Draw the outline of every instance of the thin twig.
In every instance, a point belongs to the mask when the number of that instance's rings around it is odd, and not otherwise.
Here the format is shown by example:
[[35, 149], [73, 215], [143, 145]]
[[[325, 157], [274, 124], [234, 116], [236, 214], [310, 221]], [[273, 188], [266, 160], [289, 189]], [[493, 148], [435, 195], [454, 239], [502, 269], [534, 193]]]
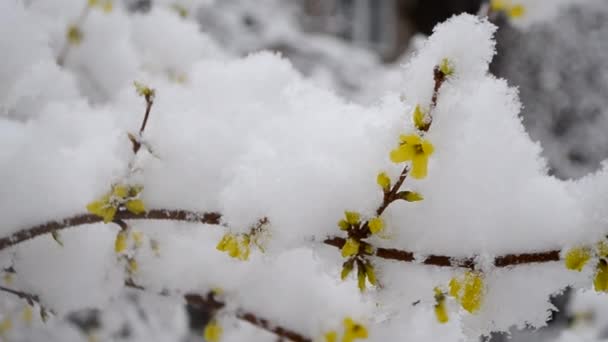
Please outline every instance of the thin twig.
[[[101, 217], [91, 214], [81, 214], [55, 221], [51, 221], [18, 231], [6, 237], [0, 239], [0, 251], [20, 243], [38, 236], [69, 228], [87, 224], [98, 223], [104, 221]], [[164, 220], [196, 222], [215, 225], [220, 224], [221, 215], [214, 212], [200, 213], [184, 210], [154, 209], [156, 210], [150, 210], [142, 214], [136, 214], [126, 211], [120, 211], [116, 213], [115, 219], [120, 220]]]
[[[63, 66], [67, 57], [70, 47], [74, 44], [66, 37], [64, 44], [61, 49], [57, 57], [56, 61], [59, 66]], [[76, 21], [71, 26], [78, 28], [80, 30], [88, 15], [90, 11], [91, 7], [87, 2]]]

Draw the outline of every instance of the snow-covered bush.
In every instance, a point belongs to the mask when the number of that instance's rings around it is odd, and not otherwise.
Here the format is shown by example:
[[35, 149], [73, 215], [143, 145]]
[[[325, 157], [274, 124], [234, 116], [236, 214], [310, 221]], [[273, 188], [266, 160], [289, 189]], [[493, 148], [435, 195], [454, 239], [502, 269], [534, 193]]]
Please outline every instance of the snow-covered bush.
[[402, 71], [399, 92], [388, 92], [372, 106], [353, 104], [301, 76], [287, 60], [266, 51], [235, 59], [171, 6], [155, 6], [147, 13], [129, 13], [120, 4], [103, 0], [1, 1], [0, 49], [5, 53], [0, 69], [0, 218], [0, 262], [4, 276], [0, 291], [0, 337], [12, 340], [79, 340], [83, 331], [93, 340], [176, 340], [188, 338], [188, 325], [182, 303], [212, 319], [197, 331], [211, 341], [275, 340], [276, 336], [295, 341], [371, 341], [471, 339], [513, 327], [543, 327], [553, 308], [548, 297], [569, 287], [608, 290], [606, 234], [608, 176], [604, 170], [575, 182], [564, 182], [549, 175], [538, 145], [529, 138], [521, 123], [517, 91], [487, 72], [495, 51], [494, 24], [471, 15], [456, 16], [441, 24]]

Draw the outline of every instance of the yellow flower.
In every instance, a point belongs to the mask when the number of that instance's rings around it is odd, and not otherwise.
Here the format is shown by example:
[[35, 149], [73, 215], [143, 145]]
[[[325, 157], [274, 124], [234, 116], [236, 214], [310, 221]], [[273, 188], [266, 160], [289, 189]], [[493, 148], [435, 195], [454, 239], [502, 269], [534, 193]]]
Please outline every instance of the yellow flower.
[[384, 224], [383, 220], [379, 217], [375, 217], [375, 218], [370, 219], [368, 223], [368, 226], [372, 234], [375, 234], [383, 230], [384, 226]]
[[441, 290], [441, 289], [437, 287], [434, 289], [435, 293], [434, 299], [435, 298], [436, 303], [434, 307], [435, 314], [438, 322], [443, 324], [444, 323], [448, 322], [449, 319], [445, 301], [446, 301], [445, 295]]
[[496, 12], [501, 12], [505, 13], [508, 17], [513, 18], [517, 18], [522, 17], [525, 13], [525, 7], [521, 4], [514, 4], [509, 0], [492, 0], [490, 3], [490, 7], [491, 11]]
[[138, 268], [138, 264], [136, 260], [132, 258], [128, 260], [127, 269], [129, 273], [130, 274], [134, 274], [137, 272]]
[[367, 328], [363, 325], [353, 320], [349, 317], [344, 319], [344, 334], [342, 342], [351, 342], [357, 339], [364, 339], [368, 337], [368, 333]]
[[428, 158], [434, 151], [433, 145], [416, 134], [412, 134], [408, 135], [401, 135], [400, 140], [400, 145], [390, 153], [390, 157], [393, 162], [398, 163], [409, 161], [412, 161], [412, 169], [411, 174], [414, 179], [421, 179], [427, 176], [427, 170]]
[[440, 70], [444, 75], [449, 76], [453, 74], [454, 73], [454, 69], [450, 60], [446, 58], [443, 58], [441, 63], [439, 67]]
[[377, 286], [377, 281], [375, 273], [375, 270], [371, 262], [367, 261], [364, 266], [366, 275], [367, 278], [370, 283], [371, 284], [375, 286], [376, 284]]
[[79, 27], [75, 25], [70, 25], [67, 30], [66, 35], [66, 37], [69, 43], [73, 45], [78, 45], [82, 42], [83, 36], [83, 34]]
[[390, 177], [384, 172], [382, 172], [378, 174], [377, 179], [377, 183], [384, 191], [388, 191], [390, 190], [391, 182]]
[[124, 206], [125, 209], [134, 214], [138, 215], [145, 212], [145, 208], [142, 200], [138, 198], [139, 194], [144, 187], [136, 186], [114, 185], [109, 193], [103, 196], [99, 199], [88, 204], [86, 208], [91, 213], [103, 218], [104, 223], [112, 222], [119, 208]]
[[219, 342], [221, 338], [223, 331], [222, 327], [220, 326], [216, 320], [211, 320], [206, 326], [203, 333], [205, 341], [214, 342]]
[[346, 258], [354, 255], [358, 253], [359, 251], [360, 243], [352, 238], [348, 238], [342, 248], [341, 253], [342, 251], [342, 256]]
[[127, 244], [128, 232], [125, 230], [121, 229], [116, 236], [115, 243], [115, 253], [121, 253], [127, 249]]
[[483, 278], [478, 272], [465, 272], [463, 279], [453, 278], [449, 284], [449, 294], [459, 301], [463, 309], [471, 313], [476, 312], [481, 306], [484, 289]]
[[0, 323], [0, 336], [4, 335], [5, 334], [12, 329], [12, 321], [11, 319], [7, 317], [2, 321]]
[[146, 85], [136, 81], [134, 81], [134, 86], [138, 95], [140, 96], [147, 97], [154, 97], [155, 95], [155, 90], [151, 88]]
[[575, 270], [580, 272], [588, 261], [590, 260], [591, 256], [591, 252], [589, 248], [581, 247], [577, 248], [574, 248], [568, 251], [565, 257], [565, 264], [567, 268], [571, 270]]
[[481, 306], [483, 294], [483, 280], [481, 276], [477, 273], [473, 272], [466, 272], [463, 283], [462, 296], [460, 300], [462, 306], [467, 312], [473, 313], [478, 310]]
[[248, 260], [250, 252], [250, 246], [251, 240], [248, 234], [238, 234], [226, 233], [219, 242], [216, 248], [220, 251], [226, 252], [230, 257], [242, 260]]
[[397, 194], [399, 198], [409, 202], [415, 202], [420, 201], [424, 199], [422, 195], [416, 192], [410, 191], [402, 191]]
[[358, 212], [350, 211], [345, 211], [346, 222], [350, 224], [351, 225], [355, 225], [359, 224], [360, 220], [360, 215]]
[[341, 280], [345, 280], [354, 268], [354, 263], [355, 259], [350, 259], [343, 264], [343, 267], [341, 273]]
[[364, 267], [360, 267], [362, 266], [359, 264], [358, 265], [357, 277], [358, 283], [358, 287], [361, 292], [364, 292], [366, 289], [366, 278], [367, 274]]
[[413, 120], [416, 127], [418, 129], [422, 131], [428, 131], [431, 121], [429, 116], [427, 116], [420, 106], [421, 105], [416, 105], [413, 115]]
[[337, 342], [337, 335], [336, 331], [329, 331], [324, 335], [325, 341], [326, 342]]
[[596, 273], [594, 279], [594, 287], [595, 291], [600, 292], [608, 292], [608, 265], [605, 260], [601, 259], [597, 266]]

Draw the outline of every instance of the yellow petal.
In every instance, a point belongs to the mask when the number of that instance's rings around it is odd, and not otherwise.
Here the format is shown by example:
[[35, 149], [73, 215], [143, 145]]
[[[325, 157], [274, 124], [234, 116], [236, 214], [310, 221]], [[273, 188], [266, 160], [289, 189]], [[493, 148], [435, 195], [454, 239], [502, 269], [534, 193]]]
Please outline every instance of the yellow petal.
[[401, 145], [395, 149], [390, 152], [390, 158], [392, 162], [396, 163], [400, 163], [411, 160], [414, 156], [415, 153], [413, 149], [410, 145]]
[[425, 141], [422, 141], [421, 145], [420, 145], [424, 154], [428, 156], [432, 155], [434, 151], [434, 147], [432, 143], [427, 140], [423, 140]]
[[352, 238], [348, 238], [342, 248], [341, 253], [342, 251], [342, 256], [346, 258], [354, 255], [358, 253], [359, 251], [360, 243]]
[[477, 273], [471, 272], [467, 272], [464, 279], [462, 296], [460, 300], [463, 308], [464, 309], [469, 312], [472, 313], [476, 312], [481, 306], [483, 294], [483, 280], [481, 276]]
[[134, 232], [133, 231], [132, 235], [135, 247], [138, 248], [143, 244], [143, 240], [144, 236], [142, 232], [138, 231]]
[[402, 191], [397, 194], [399, 198], [409, 202], [413, 202], [420, 201], [424, 199], [421, 194], [411, 191]]
[[341, 280], [345, 280], [354, 268], [354, 259], [351, 259], [343, 264], [343, 267], [341, 273]]
[[222, 251], [227, 251], [227, 247], [229, 242], [232, 238], [232, 235], [227, 233], [222, 238], [218, 243], [216, 247], [217, 250]]
[[133, 274], [137, 272], [138, 268], [138, 264], [136, 260], [134, 259], [129, 259], [128, 264], [128, 270], [129, 274]]
[[448, 76], [453, 74], [454, 70], [454, 69], [450, 60], [446, 58], [443, 58], [441, 63], [439, 67], [441, 72], [445, 75]]
[[113, 207], [108, 207], [102, 210], [103, 223], [104, 222], [105, 223], [111, 222], [113, 220], [116, 213], [117, 209]]
[[33, 313], [32, 309], [30, 305], [26, 305], [22, 313], [22, 318], [25, 323], [29, 325], [32, 322], [33, 318]]
[[416, 127], [417, 128], [422, 131], [426, 131], [429, 129], [430, 123], [425, 113], [424, 113], [419, 105], [417, 105], [414, 111], [413, 116], [413, 120]]
[[458, 299], [460, 298], [460, 291], [462, 287], [462, 285], [460, 281], [455, 277], [450, 280], [449, 285], [449, 295], [455, 298]]
[[365, 284], [366, 278], [366, 273], [364, 267], [360, 267], [360, 265], [358, 265], [357, 275], [358, 287], [361, 292], [364, 292], [366, 289], [366, 282]]
[[7, 317], [2, 321], [0, 323], [0, 336], [4, 335], [5, 334], [12, 329], [12, 321], [11, 319]]
[[330, 331], [326, 333], [325, 332], [324, 339], [325, 337], [325, 342], [337, 342], [337, 335], [336, 331]]
[[418, 134], [409, 134], [407, 135], [402, 135], [400, 136], [400, 140], [402, 144], [411, 145], [418, 145], [420, 144], [422, 139], [421, 138]]
[[66, 35], [67, 40], [70, 44], [74, 45], [78, 45], [82, 42], [83, 36], [83, 34], [79, 27], [75, 25], [70, 25], [68, 28]]
[[377, 183], [383, 190], [387, 191], [390, 189], [391, 183], [390, 177], [384, 172], [382, 172], [378, 174], [377, 179]]
[[375, 271], [373, 266], [369, 261], [365, 263], [365, 270], [368, 281], [373, 285], [377, 285], [377, 280], [375, 275]]
[[424, 154], [417, 154], [412, 160], [412, 169], [410, 175], [411, 173], [412, 178], [417, 179], [422, 179], [426, 177], [428, 172], [428, 157]]
[[209, 324], [207, 324], [204, 330], [204, 337], [205, 341], [214, 342], [219, 342], [221, 338], [223, 331], [222, 327], [218, 324], [216, 320], [212, 320]]
[[106, 202], [99, 200], [89, 203], [86, 207], [88, 212], [98, 216], [103, 217], [103, 209], [105, 209], [108, 204]]
[[115, 243], [115, 253], [121, 253], [127, 249], [127, 241], [128, 235], [127, 231], [124, 230], [120, 230], [116, 236]]
[[347, 231], [350, 226], [350, 224], [345, 220], [343, 219], [338, 222], [338, 225], [340, 229], [345, 231], [346, 229]]
[[359, 224], [360, 220], [360, 215], [358, 212], [350, 211], [345, 211], [345, 215], [347, 223], [352, 224], [350, 225], [355, 225]]
[[505, 0], [491, 0], [490, 5], [491, 10], [496, 12], [497, 11], [501, 11], [507, 8], [507, 6]]
[[525, 15], [525, 8], [523, 5], [519, 4], [517, 5], [515, 5], [510, 8], [509, 9], [507, 15], [511, 18], [519, 18]]
[[600, 241], [597, 245], [596, 247], [597, 253], [599, 257], [604, 258], [608, 257], [608, 243], [605, 242], [607, 241]]
[[343, 341], [351, 341], [355, 339], [364, 339], [368, 337], [368, 333], [367, 329], [364, 325], [354, 321], [350, 317], [346, 317], [343, 322], [345, 327]]
[[448, 322], [449, 319], [445, 301], [445, 296], [443, 292], [438, 288], [435, 288], [435, 299], [436, 303], [434, 307], [435, 315], [438, 322], [443, 324], [444, 323]]
[[575, 270], [580, 272], [588, 261], [590, 260], [591, 256], [591, 252], [589, 248], [581, 247], [577, 248], [574, 248], [568, 251], [565, 257], [565, 264], [567, 268], [571, 270]]
[[126, 202], [125, 206], [128, 211], [134, 214], [138, 215], [143, 213], [146, 211], [144, 205], [143, 201], [140, 199], [134, 199], [136, 200], [131, 200]]
[[118, 198], [120, 198], [122, 199], [127, 197], [129, 193], [129, 191], [127, 187], [123, 185], [114, 185], [112, 189], [112, 195]]
[[601, 259], [597, 266], [596, 273], [594, 279], [594, 287], [595, 291], [600, 292], [608, 292], [608, 265], [605, 260]]
[[384, 224], [383, 220], [379, 217], [375, 217], [375, 218], [370, 219], [368, 223], [368, 226], [372, 234], [375, 234], [383, 230], [384, 226]]

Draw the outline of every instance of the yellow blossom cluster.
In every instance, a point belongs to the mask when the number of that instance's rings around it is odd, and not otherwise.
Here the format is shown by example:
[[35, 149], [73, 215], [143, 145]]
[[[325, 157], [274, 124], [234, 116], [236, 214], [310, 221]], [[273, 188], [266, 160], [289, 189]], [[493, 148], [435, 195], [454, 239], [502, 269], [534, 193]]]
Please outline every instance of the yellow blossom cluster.
[[[343, 322], [344, 326], [344, 331], [342, 335], [340, 342], [352, 342], [357, 339], [364, 339], [368, 338], [368, 332], [366, 327], [362, 324], [355, 321], [351, 317], [346, 317]], [[338, 333], [334, 330], [333, 330], [326, 333], [324, 337], [325, 342], [338, 342]]]
[[109, 193], [106, 194], [99, 199], [88, 204], [87, 209], [89, 212], [103, 218], [104, 223], [112, 222], [118, 210], [123, 209], [123, 208], [132, 213], [138, 215], [144, 213], [146, 210], [143, 202], [139, 197], [143, 187], [139, 186], [114, 185]]

